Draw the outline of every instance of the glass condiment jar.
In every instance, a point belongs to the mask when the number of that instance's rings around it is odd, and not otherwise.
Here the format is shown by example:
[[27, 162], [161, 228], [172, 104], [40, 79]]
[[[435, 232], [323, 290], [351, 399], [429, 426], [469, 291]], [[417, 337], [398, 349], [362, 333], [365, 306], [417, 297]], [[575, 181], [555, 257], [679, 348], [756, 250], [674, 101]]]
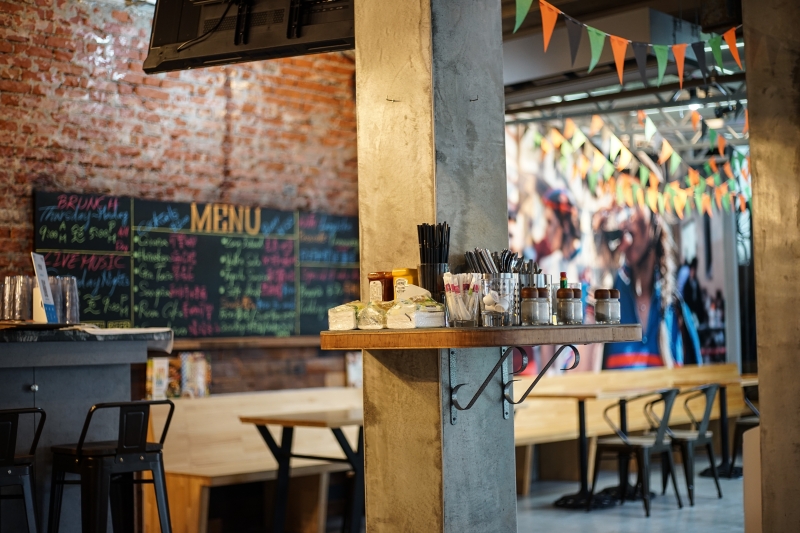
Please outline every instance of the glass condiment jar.
[[575, 319], [575, 315], [574, 294], [573, 289], [565, 288], [559, 288], [556, 294], [557, 302], [557, 321], [559, 325], [569, 325], [574, 323]]
[[373, 285], [371, 282], [378, 281], [381, 283], [381, 299], [378, 301], [389, 302], [393, 301], [394, 297], [393, 275], [392, 272], [372, 272], [368, 274], [368, 279], [370, 283], [370, 301], [376, 301], [377, 294], [373, 294], [376, 290], [373, 289]]
[[608, 290], [604, 289], [598, 289], [595, 292], [596, 305], [595, 303], [595, 315], [597, 324], [620, 324], [621, 320], [621, 311], [619, 299], [619, 291], [615, 289]]
[[572, 324], [578, 325], [583, 323], [583, 312], [582, 289], [572, 289], [573, 293], [573, 319]]
[[537, 326], [550, 325], [552, 320], [551, 315], [552, 315], [549, 294], [549, 289], [545, 288], [537, 288], [538, 296], [535, 300], [535, 310], [532, 317], [532, 325]]
[[521, 289], [521, 303], [520, 307], [521, 317], [521, 326], [529, 326], [533, 325], [533, 317], [537, 311], [538, 289], [531, 287], [525, 287]]

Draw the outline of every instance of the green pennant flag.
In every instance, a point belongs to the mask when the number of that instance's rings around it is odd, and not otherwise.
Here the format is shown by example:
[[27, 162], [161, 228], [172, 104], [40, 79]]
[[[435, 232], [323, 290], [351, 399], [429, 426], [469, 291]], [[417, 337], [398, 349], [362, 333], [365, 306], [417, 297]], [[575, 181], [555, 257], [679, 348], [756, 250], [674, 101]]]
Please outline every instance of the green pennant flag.
[[[702, 213], [702, 194], [699, 188], [696, 188], [694, 192], [694, 196], [697, 209], [698, 213]], [[687, 204], [689, 203], [688, 201]]]
[[663, 215], [665, 211], [665, 203], [666, 205], [665, 199], [663, 194], [659, 193], [658, 196], [658, 206], [659, 212]]
[[685, 204], [684, 215], [687, 216], [691, 215], [691, 210], [692, 202], [687, 200]]
[[723, 38], [721, 35], [718, 35], [709, 39], [708, 43], [712, 50], [712, 53], [716, 61], [720, 68], [724, 66], [721, 49], [721, 46]]
[[738, 168], [740, 172], [743, 167], [746, 160], [746, 156], [737, 150], [734, 150], [734, 157], [738, 164]]
[[724, 194], [722, 197], [722, 205], [725, 212], [729, 212], [730, 210], [730, 198], [728, 194]]
[[569, 144], [567, 143], [566, 142], [562, 144], [562, 154], [560, 158], [559, 157], [558, 165], [560, 166], [562, 173], [566, 174], [567, 172], [568, 166], [569, 164], [567, 158], [563, 153], [563, 149], [564, 145]]
[[691, 186], [691, 180], [689, 176], [687, 174], [684, 179], [685, 184], [687, 187]]
[[586, 26], [590, 41], [591, 53], [591, 59], [588, 71], [589, 73], [595, 68], [599, 61], [603, 50], [606, 37], [606, 33], [589, 26]]
[[612, 134], [610, 138], [609, 151], [609, 160], [615, 161], [621, 150], [623, 146], [621, 142], [616, 136]]
[[658, 78], [657, 85], [661, 86], [667, 65], [669, 53], [669, 45], [651, 45], [656, 56], [658, 65]]
[[650, 172], [649, 168], [644, 165], [640, 165], [639, 170], [640, 180], [642, 187], [646, 187], [648, 184], [650, 176]]
[[705, 181], [705, 180], [701, 179], [699, 183], [696, 188], [696, 190], [700, 191], [701, 193], [706, 191], [707, 185]]
[[607, 161], [604, 166], [603, 169], [603, 175], [605, 180], [608, 180], [614, 173], [615, 170], [614, 165]]
[[715, 173], [713, 174], [715, 185], [716, 186], [720, 186], [721, 184], [721, 177], [719, 173]]
[[638, 196], [638, 192], [641, 188], [638, 184], [634, 183], [632, 185], [632, 194], [634, 199], [636, 199]]
[[540, 148], [543, 137], [538, 130], [535, 130], [533, 135], [534, 147], [536, 148]]
[[562, 156], [567, 157], [568, 157], [573, 154], [575, 150], [572, 145], [572, 144], [566, 141], [564, 141], [561, 145], [561, 152]]
[[677, 152], [673, 152], [669, 159], [670, 175], [674, 174], [678, 169], [683, 160]]
[[653, 121], [648, 117], [646, 117], [645, 122], [645, 137], [647, 142], [650, 142], [653, 137], [657, 131], [657, 129]]
[[717, 138], [717, 134], [716, 130], [710, 129], [708, 131], [708, 139], [712, 150], [716, 149]]
[[596, 187], [598, 180], [598, 176], [595, 172], [590, 172], [587, 176], [587, 181], [590, 192], [593, 194], [595, 193]]
[[710, 176], [712, 174], [712, 170], [709, 162], [707, 162], [704, 164], [704, 168], [706, 176]]
[[729, 190], [733, 192], [738, 192], [738, 185], [736, 181], [731, 179], [730, 178], [727, 182]]
[[748, 202], [750, 202], [752, 198], [752, 193], [751, 189], [749, 185], [745, 185], [743, 188], [743, 193], [745, 196]]
[[516, 22], [514, 32], [518, 30], [521, 25], [526, 17], [531, 7], [533, 0], [516, 0]]
[[623, 192], [623, 188], [621, 183], [617, 184], [616, 196], [617, 204], [621, 206], [625, 204], [625, 201]]
[[571, 141], [572, 145], [575, 150], [579, 149], [587, 140], [585, 134], [577, 127]]

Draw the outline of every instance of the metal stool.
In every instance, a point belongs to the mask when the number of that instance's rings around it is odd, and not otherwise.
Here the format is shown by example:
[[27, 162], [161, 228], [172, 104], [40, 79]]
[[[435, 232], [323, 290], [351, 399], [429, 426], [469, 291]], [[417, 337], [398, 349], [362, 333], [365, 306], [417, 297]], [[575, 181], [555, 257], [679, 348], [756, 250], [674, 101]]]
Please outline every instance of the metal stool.
[[[111, 498], [112, 522], [115, 533], [134, 533], [134, 501], [133, 484], [138, 483], [150, 483], [154, 485], [157, 506], [162, 533], [172, 533], [168, 506], [162, 455], [162, 450], [174, 409], [174, 404], [168, 400], [97, 404], [90, 409], [77, 444], [52, 446], [53, 464], [49, 520], [49, 533], [58, 533], [63, 489], [64, 484], [81, 484], [81, 512], [83, 533], [106, 533], [108, 520], [108, 503]], [[119, 433], [118, 441], [84, 442], [94, 414], [97, 410], [119, 408]], [[170, 410], [159, 443], [150, 443], [146, 440], [151, 405], [170, 405]], [[135, 472], [151, 471], [153, 480], [134, 479]], [[65, 480], [65, 474], [78, 474], [81, 480]]]
[[[9, 486], [22, 486], [22, 496], [2, 496], [0, 499], [23, 499], [28, 529], [28, 533], [38, 533], [37, 524], [34, 493], [34, 463], [36, 450], [46, 417], [46, 413], [40, 408], [21, 408], [23, 409], [0, 410], [0, 487]], [[16, 448], [19, 424], [19, 414], [41, 414], [28, 455], [16, 455]]]

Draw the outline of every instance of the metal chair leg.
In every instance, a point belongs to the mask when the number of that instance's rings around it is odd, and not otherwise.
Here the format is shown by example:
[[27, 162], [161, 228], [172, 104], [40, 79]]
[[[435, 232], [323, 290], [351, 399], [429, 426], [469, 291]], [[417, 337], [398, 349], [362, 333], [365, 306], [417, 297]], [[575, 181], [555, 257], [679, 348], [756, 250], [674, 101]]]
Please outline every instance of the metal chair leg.
[[30, 475], [24, 475], [20, 477], [22, 489], [28, 529], [28, 533], [38, 533], [37, 522], [35, 507], [35, 499], [33, 493], [32, 479]]
[[694, 506], [694, 449], [692, 444], [687, 442], [681, 443], [682, 458], [690, 504], [690, 506]]
[[662, 495], [665, 495], [669, 479], [671, 472], [670, 468], [670, 464], [668, 461], [669, 452], [665, 452], [661, 454], [661, 461], [662, 483]]
[[51, 485], [48, 520], [48, 533], [58, 533], [60, 526], [60, 519], [65, 473], [58, 469], [58, 462], [54, 461], [51, 479]]
[[650, 489], [649, 485], [650, 471], [649, 451], [645, 449], [639, 449], [637, 452], [637, 465], [640, 473], [642, 496], [645, 512], [647, 517], [650, 517]]
[[710, 460], [713, 478], [714, 479], [718, 494], [718, 498], [722, 499], [722, 493], [719, 481], [719, 478], [717, 470], [716, 461], [713, 450], [713, 446], [709, 441], [706, 445], [707, 452]]
[[629, 472], [630, 454], [626, 453], [627, 454], [623, 454], [624, 458], [622, 462], [622, 466], [620, 471], [619, 490], [620, 491], [618, 495], [620, 498], [621, 505], [624, 503], [628, 496], [629, 480]]
[[679, 494], [676, 476], [675, 471], [675, 466], [672, 451], [669, 451], [666, 455], [672, 480], [673, 487], [675, 492], [678, 504], [679, 509], [682, 509], [683, 506], [680, 494]]
[[602, 451], [598, 448], [595, 453], [595, 463], [592, 482], [591, 486], [589, 490], [589, 495], [587, 499], [587, 512], [591, 511], [594, 500], [594, 494], [596, 487], [600, 468], [602, 460]]

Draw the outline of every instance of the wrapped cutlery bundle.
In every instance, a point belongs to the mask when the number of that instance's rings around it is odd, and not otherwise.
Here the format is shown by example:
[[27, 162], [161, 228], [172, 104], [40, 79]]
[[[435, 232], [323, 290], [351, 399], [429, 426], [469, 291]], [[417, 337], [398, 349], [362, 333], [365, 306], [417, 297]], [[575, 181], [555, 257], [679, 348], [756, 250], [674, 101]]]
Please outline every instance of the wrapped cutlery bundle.
[[365, 307], [364, 303], [358, 301], [354, 301], [349, 303], [332, 308], [328, 310], [329, 330], [334, 331], [340, 331], [353, 330], [357, 328], [357, 313]]
[[405, 300], [399, 300], [394, 302], [394, 306], [386, 313], [386, 322], [387, 328], [392, 329], [436, 328], [445, 326], [445, 317], [444, 306], [429, 297], [423, 296], [420, 296]]
[[444, 280], [446, 295], [446, 300], [451, 320], [456, 327], [477, 327], [478, 305], [480, 295], [479, 274], [474, 273], [460, 274], [444, 273]]
[[386, 313], [392, 306], [394, 302], [386, 302], [372, 301], [357, 313], [357, 327], [361, 330], [367, 330], [384, 329], [386, 326]]

